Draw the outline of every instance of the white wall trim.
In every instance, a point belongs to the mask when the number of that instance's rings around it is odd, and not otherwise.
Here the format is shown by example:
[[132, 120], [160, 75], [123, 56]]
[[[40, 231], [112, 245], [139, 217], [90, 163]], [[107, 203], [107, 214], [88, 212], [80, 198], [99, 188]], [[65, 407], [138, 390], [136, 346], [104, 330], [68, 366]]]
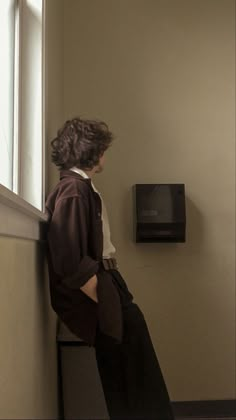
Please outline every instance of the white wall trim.
[[47, 215], [34, 207], [17, 195], [5, 187], [0, 184], [0, 236], [9, 236], [23, 238], [25, 239], [38, 240], [40, 239], [40, 223], [47, 221]]

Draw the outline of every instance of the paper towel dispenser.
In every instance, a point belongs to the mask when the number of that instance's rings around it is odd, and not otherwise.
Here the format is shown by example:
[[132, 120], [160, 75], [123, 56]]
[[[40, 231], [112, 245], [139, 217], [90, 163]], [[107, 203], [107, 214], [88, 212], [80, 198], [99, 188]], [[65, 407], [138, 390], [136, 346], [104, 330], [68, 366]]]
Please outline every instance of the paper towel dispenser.
[[185, 198], [185, 188], [184, 184], [136, 184], [134, 187], [134, 224], [135, 242], [185, 242], [186, 234], [186, 221]]

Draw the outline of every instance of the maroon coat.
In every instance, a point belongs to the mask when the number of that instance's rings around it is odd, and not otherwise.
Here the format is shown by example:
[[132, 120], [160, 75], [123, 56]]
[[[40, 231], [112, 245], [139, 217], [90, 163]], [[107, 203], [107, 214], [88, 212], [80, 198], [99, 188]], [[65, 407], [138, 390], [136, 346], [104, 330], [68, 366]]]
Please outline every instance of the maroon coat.
[[[90, 344], [94, 344], [98, 323], [103, 332], [120, 341], [122, 336], [122, 319], [119, 295], [111, 279], [111, 275], [103, 269], [101, 264], [103, 248], [103, 242], [102, 221], [101, 217], [102, 205], [100, 196], [93, 190], [90, 178], [86, 179], [80, 175], [69, 170], [65, 170], [60, 173], [60, 181], [49, 195], [46, 202], [46, 209], [49, 215], [49, 224], [47, 237], [48, 243], [48, 263], [51, 299], [52, 306], [60, 318], [74, 334]], [[98, 280], [98, 304], [91, 299], [79, 289], [96, 273]]]

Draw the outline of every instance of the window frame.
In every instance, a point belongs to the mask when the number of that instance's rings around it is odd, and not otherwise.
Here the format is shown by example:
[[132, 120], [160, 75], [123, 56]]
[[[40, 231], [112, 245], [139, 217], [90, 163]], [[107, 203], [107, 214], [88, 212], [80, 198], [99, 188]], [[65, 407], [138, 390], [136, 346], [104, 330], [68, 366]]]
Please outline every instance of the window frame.
[[[42, 171], [41, 184], [42, 188], [41, 199], [41, 211], [20, 196], [21, 166], [24, 160], [21, 154], [21, 141], [18, 136], [18, 131], [21, 132], [21, 110], [20, 106], [21, 94], [21, 56], [20, 52], [22, 39], [21, 36], [21, 27], [23, 0], [16, 0], [16, 5], [15, 37], [19, 36], [18, 44], [18, 48], [15, 47], [15, 65], [17, 62], [17, 70], [14, 68], [14, 132], [13, 155], [13, 189], [11, 190], [0, 183], [0, 236], [10, 236], [36, 240], [41, 239], [41, 233], [40, 224], [47, 221], [47, 214], [45, 213], [46, 169], [46, 143], [45, 139], [46, 125], [45, 119], [46, 111], [46, 91], [45, 87], [46, 83], [46, 44], [45, 39], [46, 29], [45, 0], [42, 0], [42, 47], [41, 51], [42, 57], [41, 65], [42, 89], [42, 140], [41, 144], [42, 160]], [[18, 92], [15, 92], [15, 86], [17, 86]]]

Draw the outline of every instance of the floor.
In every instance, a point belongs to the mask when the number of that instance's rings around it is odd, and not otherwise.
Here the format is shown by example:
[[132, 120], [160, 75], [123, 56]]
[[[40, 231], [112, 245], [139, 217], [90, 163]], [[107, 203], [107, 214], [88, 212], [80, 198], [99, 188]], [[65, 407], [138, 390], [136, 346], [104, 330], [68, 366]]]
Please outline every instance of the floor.
[[236, 417], [213, 417], [215, 418], [211, 417], [210, 418], [208, 417], [176, 417], [176, 420], [236, 420]]

